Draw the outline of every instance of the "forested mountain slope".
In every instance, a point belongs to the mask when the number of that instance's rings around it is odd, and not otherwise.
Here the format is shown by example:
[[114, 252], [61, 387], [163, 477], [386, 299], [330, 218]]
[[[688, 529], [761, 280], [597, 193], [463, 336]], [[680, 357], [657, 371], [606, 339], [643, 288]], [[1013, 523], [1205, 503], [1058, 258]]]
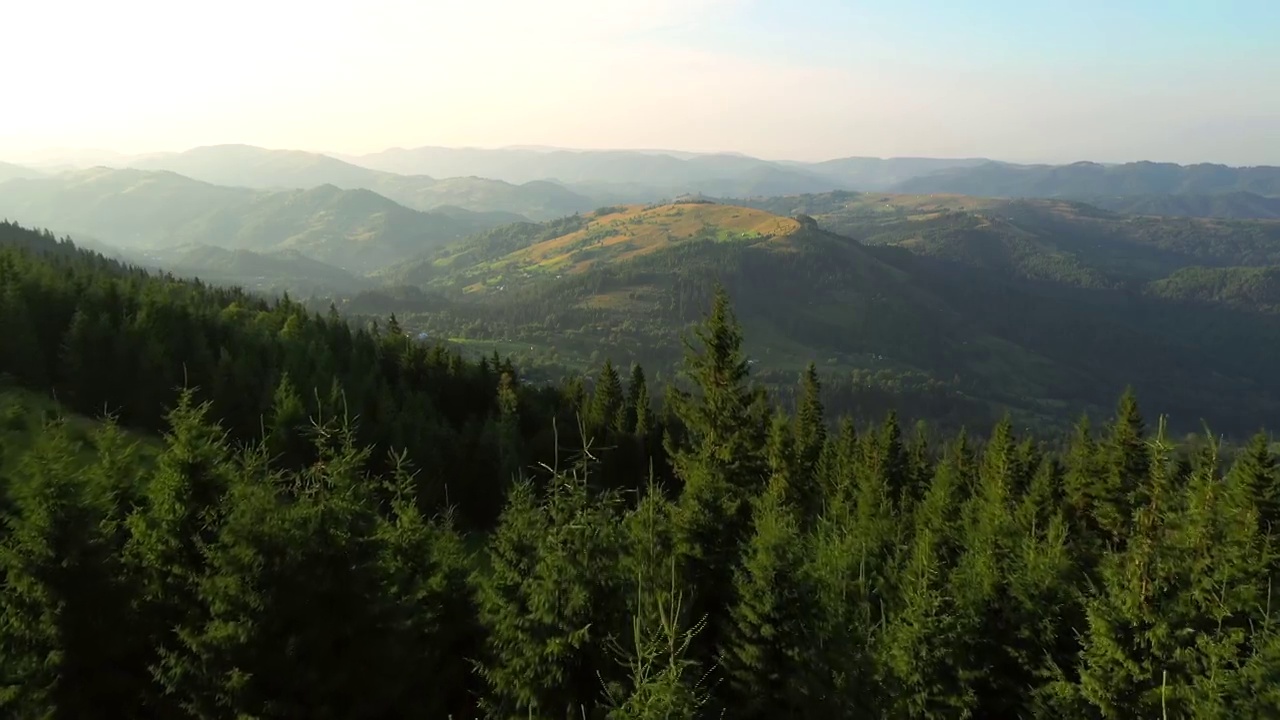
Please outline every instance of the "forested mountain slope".
[[1026, 425], [1061, 421], [1062, 415], [1098, 408], [1128, 383], [1160, 395], [1178, 427], [1193, 429], [1203, 417], [1227, 432], [1249, 433], [1280, 407], [1280, 398], [1269, 379], [1270, 356], [1280, 344], [1276, 318], [1216, 302], [1171, 302], [1168, 291], [1149, 284], [1189, 266], [1273, 262], [1280, 250], [1280, 224], [1178, 219], [1127, 218], [1073, 203], [838, 194], [760, 201], [761, 207], [802, 211], [793, 219], [755, 209], [704, 202], [608, 208], [589, 216], [498, 229], [382, 273], [388, 284], [420, 287], [425, 293], [353, 297], [344, 306], [355, 312], [397, 312], [407, 327], [485, 347], [501, 347], [531, 361], [583, 367], [597, 361], [603, 344], [617, 357], [639, 360], [651, 368], [669, 368], [680, 352], [679, 330], [693, 320], [717, 281], [734, 295], [758, 370], [793, 373], [812, 357], [822, 360], [824, 371], [857, 386], [916, 391], [935, 415], [986, 419], [1012, 408]]
[[552, 419], [565, 410], [560, 427], [575, 426], [559, 395], [520, 385], [515, 370], [497, 357], [475, 364], [439, 347], [411, 343], [394, 323], [383, 330], [351, 327], [334, 313], [315, 314], [288, 300], [268, 302], [240, 291], [151, 275], [19, 226], [0, 222], [0, 364], [0, 375], [30, 391], [55, 395], [71, 410], [94, 417], [110, 412], [126, 427], [159, 432], [182, 387], [195, 389], [194, 403], [210, 402], [209, 416], [218, 419], [233, 441], [257, 437], [265, 426], [278, 428], [270, 447], [296, 463], [311, 462], [304, 431], [284, 426], [319, 413], [328, 417], [342, 410], [360, 418], [357, 440], [378, 449], [373, 462], [383, 463], [390, 449], [408, 450], [422, 469], [415, 484], [424, 502], [439, 503], [447, 493], [465, 523], [491, 523], [513, 467], [554, 456]]
[[1135, 287], [1189, 266], [1269, 265], [1280, 262], [1280, 221], [1131, 216], [1103, 210], [1079, 201], [983, 198], [960, 195], [900, 195], [869, 193], [828, 193], [741, 201], [750, 206], [785, 215], [802, 214], [813, 216], [822, 227], [872, 245], [895, 245], [921, 255], [969, 266], [998, 269], [1012, 276], [1093, 287]]
[[[718, 290], [681, 363], [682, 378], [654, 414], [642, 371], [624, 380], [605, 362], [589, 395], [578, 384], [536, 393], [512, 382], [513, 368], [479, 365], [300, 312], [296, 305], [249, 304], [237, 293], [148, 278], [10, 226], [0, 226], [0, 297], [50, 300], [27, 330], [55, 336], [59, 312], [82, 316], [144, 300], [123, 326], [151, 344], [140, 356], [178, 358], [212, 338], [244, 355], [223, 353], [202, 406], [187, 392], [172, 399], [158, 453], [150, 460], [111, 422], [82, 440], [55, 421], [21, 449], [0, 429], [0, 491], [0, 710], [13, 717], [118, 715], [149, 718], [268, 717], [771, 719], [791, 717], [1063, 717], [1271, 717], [1280, 712], [1280, 612], [1268, 601], [1279, 566], [1272, 529], [1280, 519], [1280, 475], [1266, 435], [1226, 449], [1208, 432], [1193, 444], [1172, 443], [1163, 419], [1147, 420], [1129, 393], [1104, 423], [1080, 422], [1059, 453], [1018, 435], [1007, 420], [981, 438], [965, 434], [938, 443], [923, 426], [907, 435], [893, 414], [877, 425], [829, 424], [814, 367], [801, 374], [793, 413], [770, 405], [754, 378], [728, 297]], [[476, 499], [449, 454], [479, 440], [473, 464], [492, 454], [524, 477], [494, 490], [503, 508], [489, 534], [463, 538], [427, 479], [441, 474]], [[558, 398], [587, 432], [536, 468], [517, 459], [523, 425], [536, 417], [535, 397]], [[281, 375], [269, 416], [256, 433], [244, 426], [246, 390], [271, 391], [256, 373], [238, 373], [241, 356], [299, 372], [299, 387], [328, 379], [338, 388], [311, 407]], [[76, 389], [92, 377], [120, 395], [157, 388], [113, 363], [89, 370], [76, 362], [82, 336], [74, 320], [54, 381]], [[30, 386], [38, 368], [9, 353], [0, 364]], [[383, 460], [386, 439], [430, 441]]]
[[335, 266], [322, 263], [292, 249], [264, 252], [241, 249], [229, 249], [207, 245], [185, 245], [172, 248], [129, 253], [131, 262], [183, 277], [197, 278], [212, 284], [243, 287], [247, 290], [269, 297], [284, 293], [302, 297], [356, 292], [374, 285], [370, 280]]
[[1280, 197], [1269, 197], [1250, 192], [1241, 191], [1210, 194], [1121, 195], [1113, 196], [1093, 196], [1082, 199], [1095, 206], [1126, 214], [1199, 217], [1211, 217], [1231, 219], [1280, 219]]

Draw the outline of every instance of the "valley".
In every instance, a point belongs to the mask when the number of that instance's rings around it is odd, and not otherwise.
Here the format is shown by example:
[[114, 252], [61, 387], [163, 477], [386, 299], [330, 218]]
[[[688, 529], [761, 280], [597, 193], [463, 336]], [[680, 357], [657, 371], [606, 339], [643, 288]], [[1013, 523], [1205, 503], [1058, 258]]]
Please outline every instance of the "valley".
[[[310, 153], [218, 146], [124, 161], [124, 168], [12, 172], [0, 185], [0, 216], [22, 219], [137, 266], [249, 289], [267, 296], [287, 293], [323, 313], [332, 305], [360, 324], [394, 316], [408, 334], [448, 342], [474, 357], [501, 351], [547, 382], [594, 372], [605, 358], [648, 366], [659, 384], [670, 382], [687, 333], [718, 284], [729, 290], [743, 322], [755, 374], [783, 396], [799, 370], [816, 360], [834, 408], [861, 417], [875, 416], [897, 398], [908, 416], [960, 425], [990, 423], [1005, 413], [1038, 432], [1057, 433], [1078, 413], [1101, 413], [1116, 394], [1131, 384], [1140, 392], [1161, 389], [1176, 427], [1193, 431], [1203, 419], [1231, 433], [1247, 433], [1280, 407], [1280, 396], [1268, 381], [1270, 344], [1280, 339], [1273, 276], [1280, 265], [1280, 220], [1215, 216], [1219, 201], [1243, 199], [1233, 188], [1266, 182], [1264, 168], [1207, 187], [1203, 169], [1109, 167], [1104, 175], [1165, 190], [1222, 190], [1218, 195], [1140, 196], [1182, 198], [1167, 215], [1133, 195], [1131, 215], [1068, 198], [1001, 197], [852, 190], [739, 197], [684, 193], [663, 200], [601, 204], [582, 197], [565, 206], [534, 207], [501, 192], [543, 183], [532, 176], [552, 171], [575, 182], [616, 182], [627, 171], [639, 182], [709, 188], [708, 178], [773, 172], [773, 165], [745, 157], [495, 150], [471, 156], [436, 151], [344, 160]], [[990, 162], [852, 159], [789, 169], [828, 183], [899, 185], [996, 172]], [[453, 203], [422, 211], [370, 189], [426, 181], [461, 193], [432, 196]], [[513, 180], [445, 179], [390, 171], [456, 172], [463, 161]], [[1045, 177], [1071, 179], [1072, 166]]]

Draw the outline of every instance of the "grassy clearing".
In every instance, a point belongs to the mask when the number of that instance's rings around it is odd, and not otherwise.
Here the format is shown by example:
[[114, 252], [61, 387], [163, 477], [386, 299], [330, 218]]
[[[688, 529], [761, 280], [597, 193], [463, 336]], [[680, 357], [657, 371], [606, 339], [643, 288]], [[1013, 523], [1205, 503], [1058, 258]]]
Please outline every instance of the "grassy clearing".
[[515, 267], [575, 273], [585, 271], [593, 262], [625, 260], [664, 249], [682, 241], [701, 238], [724, 242], [758, 240], [789, 235], [801, 227], [797, 221], [758, 210], [734, 206], [699, 203], [687, 203], [648, 208], [635, 204], [594, 219], [580, 230], [530, 246], [514, 254], [508, 262]]

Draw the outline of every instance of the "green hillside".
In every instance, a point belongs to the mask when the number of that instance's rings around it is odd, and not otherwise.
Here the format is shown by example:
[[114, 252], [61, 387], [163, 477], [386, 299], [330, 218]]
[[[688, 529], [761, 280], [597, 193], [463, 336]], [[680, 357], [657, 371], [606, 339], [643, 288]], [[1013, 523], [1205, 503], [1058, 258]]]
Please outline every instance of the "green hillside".
[[[831, 388], [813, 365], [788, 376], [789, 395], [768, 396], [728, 295], [716, 288], [692, 332], [675, 383], [603, 360], [584, 378], [543, 385], [500, 354], [470, 362], [441, 346], [411, 340], [395, 317], [368, 325], [223, 288], [147, 274], [9, 223], [0, 229], [0, 495], [0, 716], [16, 718], [442, 718], [640, 720], [819, 718], [1275, 718], [1280, 611], [1270, 600], [1280, 565], [1272, 532], [1280, 522], [1280, 476], [1270, 435], [1220, 439], [1218, 426], [1178, 441], [1157, 409], [1179, 404], [1177, 385], [1141, 404], [1132, 393], [1054, 442], [1003, 418], [987, 431], [957, 431], [950, 422], [904, 425], [902, 413], [935, 410], [900, 392], [874, 422], [854, 422], [828, 401]], [[849, 292], [840, 313], [883, 291], [905, 292], [892, 320], [930, 316], [928, 282], [890, 261], [921, 259], [899, 248], [867, 248], [799, 221], [728, 207], [700, 208], [695, 217], [726, 224], [667, 239], [695, 211], [682, 205], [602, 214], [640, 218], [653, 249], [583, 265], [574, 278], [604, 282], [603, 271], [721, 272], [757, 317], [770, 304], [801, 320], [804, 290]], [[79, 417], [45, 425], [54, 397], [80, 414], [112, 407], [129, 433]], [[516, 253], [563, 257], [566, 248], [534, 233]], [[1143, 377], [1188, 363], [1185, 354], [1143, 358]], [[1125, 346], [1102, 360], [1128, 374]], [[1258, 409], [1233, 397], [1236, 425]]]
[[1125, 214], [1200, 217], [1212, 217], [1230, 219], [1280, 219], [1280, 197], [1269, 197], [1249, 192], [1226, 192], [1215, 194], [1188, 194], [1128, 195], [1085, 197], [1085, 201], [1096, 206]]
[[865, 244], [901, 246], [916, 254], [965, 265], [995, 269], [1019, 277], [1095, 287], [1135, 286], [1164, 277], [1184, 267], [1280, 264], [1280, 221], [1133, 216], [1118, 214], [1076, 201], [984, 198], [959, 195], [902, 195], [871, 193], [829, 193], [744, 201], [754, 207], [786, 215], [803, 213], [814, 217], [823, 228], [858, 239]]
[[[1163, 294], [1144, 292], [1145, 284], [1208, 258], [1270, 257], [1273, 228], [1265, 224], [1176, 219], [1129, 219], [1076, 204], [846, 194], [842, 197], [790, 201], [817, 214], [787, 218], [754, 208], [707, 203], [605, 208], [590, 216], [500, 228], [380, 273], [387, 286], [413, 285], [427, 292], [359, 295], [345, 301], [351, 312], [383, 314], [394, 310], [406, 326], [480, 350], [497, 348], [536, 363], [588, 368], [603, 351], [657, 368], [670, 367], [681, 351], [680, 330], [694, 319], [717, 281], [729, 288], [748, 336], [748, 350], [760, 371], [790, 374], [814, 357], [831, 376], [878, 387], [926, 388], [953, 408], [983, 406], [993, 415], [1009, 408], [1030, 424], [1067, 411], [1096, 410], [1131, 382], [1140, 389], [1160, 387], [1177, 420], [1193, 428], [1203, 417], [1249, 429], [1280, 406], [1280, 397], [1269, 383], [1270, 350], [1280, 342], [1280, 326], [1273, 317], [1241, 315], [1222, 304], [1173, 302]], [[824, 230], [829, 224], [858, 230], [858, 240]]]
[[414, 211], [368, 190], [343, 190], [331, 184], [304, 190], [269, 191], [214, 185], [169, 172], [98, 168], [44, 178], [12, 180], [0, 186], [0, 216], [48, 227], [59, 233], [90, 237], [121, 248], [158, 249], [194, 244], [258, 251], [295, 250], [318, 261], [361, 273], [418, 253], [431, 246], [452, 241], [507, 220], [506, 216], [471, 214], [455, 209], [446, 214]]
[[1168, 277], [1150, 284], [1148, 290], [1157, 296], [1184, 301], [1218, 304], [1245, 311], [1275, 313], [1280, 312], [1280, 266], [1215, 268], [1192, 267], [1179, 270]]

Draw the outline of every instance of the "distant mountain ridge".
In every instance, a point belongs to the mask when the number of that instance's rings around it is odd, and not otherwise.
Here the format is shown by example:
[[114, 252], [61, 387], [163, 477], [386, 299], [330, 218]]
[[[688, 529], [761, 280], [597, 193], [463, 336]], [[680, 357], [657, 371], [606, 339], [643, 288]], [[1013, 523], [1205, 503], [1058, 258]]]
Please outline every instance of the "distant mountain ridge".
[[[696, 153], [662, 150], [577, 150], [545, 147], [465, 148], [432, 147], [398, 148], [357, 156], [269, 149], [245, 145], [212, 145], [175, 153], [159, 153], [107, 162], [112, 166], [169, 171], [215, 184], [260, 189], [307, 189], [326, 184], [345, 189], [368, 189], [413, 209], [427, 211], [447, 206], [541, 221], [615, 204], [663, 202], [691, 193], [715, 197], [753, 198], [854, 191], [1082, 200], [1125, 213], [1230, 218], [1277, 218], [1276, 199], [1280, 199], [1280, 168], [1149, 162], [1114, 164], [1080, 162], [1062, 165], [1020, 165], [981, 158], [847, 157], [817, 162], [771, 161], [736, 153]], [[8, 173], [29, 174], [33, 170], [0, 166], [0, 180]]]
[[874, 158], [846, 158], [814, 163], [791, 161], [769, 161], [737, 153], [699, 154], [644, 150], [582, 150], [511, 148], [490, 149], [430, 147], [396, 148], [347, 159], [356, 164], [389, 172], [443, 176], [476, 174], [515, 183], [551, 179], [588, 193], [593, 186], [625, 184], [650, 188], [653, 193], [667, 192], [669, 196], [689, 192], [737, 196], [750, 191], [751, 183], [757, 183], [760, 194], [815, 192], [836, 189], [882, 189], [906, 178], [937, 169], [980, 164], [986, 159]]
[[907, 194], [948, 193], [989, 197], [1087, 198], [1105, 196], [1133, 196], [1207, 194], [1242, 192], [1271, 197], [1280, 196], [1280, 167], [1270, 166], [1236, 167], [1208, 163], [1184, 165], [1143, 161], [1118, 165], [1106, 165], [1090, 162], [1079, 162], [1066, 165], [1038, 165], [1024, 166], [993, 162], [970, 167], [945, 168], [900, 182], [892, 190]]
[[887, 377], [900, 390], [922, 381], [935, 396], [1013, 407], [1023, 422], [1065, 406], [1098, 408], [1124, 386], [1179, 388], [1168, 409], [1191, 427], [1203, 416], [1218, 424], [1248, 417], [1242, 428], [1280, 407], [1280, 394], [1269, 381], [1280, 336], [1280, 320], [1271, 310], [1277, 296], [1274, 273], [1233, 267], [1280, 265], [1280, 222], [1126, 217], [1069, 201], [846, 194], [761, 200], [758, 207], [705, 201], [604, 208], [589, 215], [498, 228], [377, 273], [385, 288], [348, 299], [348, 312], [397, 315], [404, 327], [483, 346], [516, 349], [553, 363], [591, 366], [593, 353], [606, 346], [615, 358], [665, 369], [680, 355], [679, 330], [695, 318], [715, 283], [729, 288], [759, 370], [791, 379], [809, 357], [866, 385]]
[[304, 190], [273, 191], [215, 185], [166, 171], [99, 168], [44, 177], [11, 180], [0, 184], [0, 216], [52, 228], [55, 232], [86, 236], [125, 249], [160, 249], [197, 244], [266, 252], [293, 249], [322, 262], [356, 272], [365, 272], [418, 253], [436, 244], [446, 243], [506, 222], [509, 216], [467, 213], [452, 207], [447, 213], [419, 212], [366, 189], [346, 190], [327, 184]]
[[594, 202], [564, 187], [549, 183], [517, 185], [499, 180], [470, 176], [439, 179], [422, 174], [408, 175], [384, 172], [351, 164], [327, 155], [291, 150], [276, 150], [244, 145], [201, 146], [181, 153], [166, 153], [133, 160], [128, 164], [132, 168], [169, 171], [214, 184], [262, 189], [307, 189], [326, 184], [345, 189], [369, 189], [413, 209], [428, 211], [440, 206], [451, 205], [478, 212], [498, 211], [516, 213], [536, 219], [548, 219], [594, 208]]

